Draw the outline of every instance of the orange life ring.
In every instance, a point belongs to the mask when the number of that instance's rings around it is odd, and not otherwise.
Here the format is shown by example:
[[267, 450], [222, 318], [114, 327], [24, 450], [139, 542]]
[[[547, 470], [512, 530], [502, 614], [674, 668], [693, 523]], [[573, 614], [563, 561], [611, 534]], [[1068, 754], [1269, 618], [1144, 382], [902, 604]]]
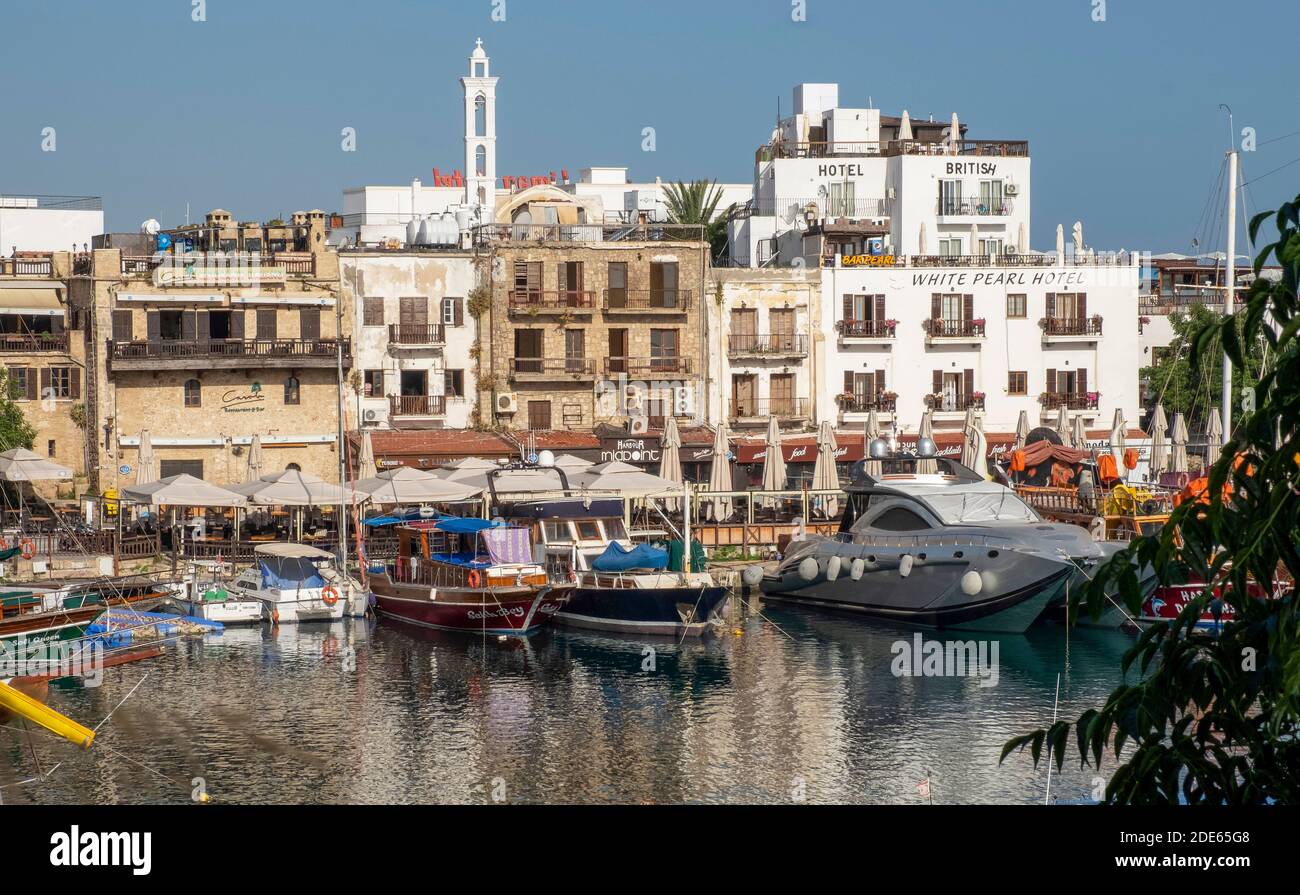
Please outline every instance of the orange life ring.
[[23, 539], [20, 545], [21, 553], [21, 557], [28, 560], [32, 559], [36, 554], [36, 544], [30, 539]]
[[327, 586], [322, 593], [322, 600], [327, 606], [332, 607], [338, 603], [339, 599], [339, 594], [336, 588], [332, 586]]
[[470, 570], [468, 577], [468, 583], [471, 588], [479, 588], [482, 584], [482, 575], [476, 570]]

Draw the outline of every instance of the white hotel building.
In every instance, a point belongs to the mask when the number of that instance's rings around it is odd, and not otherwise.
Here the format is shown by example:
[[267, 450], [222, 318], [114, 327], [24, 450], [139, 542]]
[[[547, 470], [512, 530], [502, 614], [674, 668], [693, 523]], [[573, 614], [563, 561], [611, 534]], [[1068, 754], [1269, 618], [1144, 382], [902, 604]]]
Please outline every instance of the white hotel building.
[[[885, 117], [878, 110], [840, 108], [837, 85], [805, 84], [794, 89], [794, 115], [782, 121], [756, 155], [754, 204], [730, 222], [732, 264], [751, 268], [820, 270], [820, 327], [810, 334], [810, 353], [821, 369], [798, 380], [814, 385], [796, 406], [813, 406], [812, 420], [830, 419], [844, 428], [859, 428], [873, 407], [896, 434], [915, 433], [925, 408], [935, 409], [935, 428], [958, 428], [968, 407], [981, 413], [985, 432], [1011, 432], [1024, 409], [1033, 425], [1054, 422], [1062, 403], [1091, 429], [1108, 428], [1117, 406], [1131, 423], [1139, 419], [1138, 267], [1132, 258], [1098, 254], [1083, 247], [1081, 227], [1076, 229], [1073, 251], [1046, 254], [1030, 251], [1031, 163], [1028, 143], [1015, 140], [970, 140], [955, 115], [949, 123]], [[749, 396], [754, 385], [729, 369], [734, 394]], [[755, 401], [770, 406], [772, 397], [757, 393]]]

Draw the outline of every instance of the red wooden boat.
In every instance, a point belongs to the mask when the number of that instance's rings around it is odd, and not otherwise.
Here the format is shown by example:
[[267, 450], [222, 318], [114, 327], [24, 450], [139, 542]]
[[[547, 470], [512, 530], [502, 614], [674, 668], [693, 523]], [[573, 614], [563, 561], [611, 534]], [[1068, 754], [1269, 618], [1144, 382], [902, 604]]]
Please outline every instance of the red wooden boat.
[[[1162, 621], [1172, 621], [1178, 618], [1187, 605], [1201, 595], [1205, 588], [1205, 582], [1190, 582], [1185, 584], [1157, 587], [1143, 603], [1140, 621], [1147, 623]], [[1224, 626], [1235, 619], [1235, 609], [1225, 601], [1215, 599], [1208, 605], [1195, 625], [1195, 630], [1216, 633]], [[1267, 599], [1268, 595], [1264, 588], [1252, 581], [1248, 587], [1248, 593], [1252, 598], [1260, 600]], [[1280, 597], [1287, 588], [1279, 583], [1276, 596]], [[1220, 591], [1217, 587], [1214, 592], [1215, 597], [1219, 596]]]
[[449, 517], [440, 519], [408, 522], [398, 527], [398, 557], [392, 565], [371, 568], [368, 579], [378, 614], [423, 627], [492, 635], [525, 636], [550, 623], [568, 599], [574, 583], [558, 569], [554, 575], [534, 559], [528, 529], [490, 523], [480, 520]]

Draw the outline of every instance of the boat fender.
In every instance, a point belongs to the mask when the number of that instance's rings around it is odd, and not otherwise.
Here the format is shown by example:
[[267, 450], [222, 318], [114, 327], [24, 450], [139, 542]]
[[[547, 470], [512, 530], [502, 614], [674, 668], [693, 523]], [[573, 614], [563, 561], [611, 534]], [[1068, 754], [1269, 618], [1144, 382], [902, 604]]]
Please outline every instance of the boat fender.
[[865, 561], [861, 558], [856, 558], [851, 561], [849, 573], [852, 580], [857, 581], [861, 580], [865, 571]]
[[961, 579], [961, 588], [963, 593], [968, 596], [977, 596], [983, 589], [983, 580], [981, 575], [978, 571], [970, 570], [965, 573]]
[[1106, 540], [1106, 521], [1104, 517], [1097, 516], [1093, 518], [1089, 525], [1089, 533], [1093, 540], [1100, 542]]
[[819, 567], [816, 559], [812, 557], [808, 557], [801, 561], [798, 567], [799, 576], [809, 583], [818, 577], [819, 571]]
[[842, 566], [842, 559], [838, 556], [832, 556], [827, 560], [826, 575], [827, 581], [835, 581], [839, 577]]
[[903, 555], [900, 560], [899, 565], [899, 569], [900, 577], [907, 578], [910, 574], [912, 570], [914, 562], [914, 558], [910, 555]]
[[744, 583], [751, 587], [757, 586], [761, 583], [763, 576], [763, 570], [761, 566], [755, 565], [750, 565], [743, 570], [741, 576]]

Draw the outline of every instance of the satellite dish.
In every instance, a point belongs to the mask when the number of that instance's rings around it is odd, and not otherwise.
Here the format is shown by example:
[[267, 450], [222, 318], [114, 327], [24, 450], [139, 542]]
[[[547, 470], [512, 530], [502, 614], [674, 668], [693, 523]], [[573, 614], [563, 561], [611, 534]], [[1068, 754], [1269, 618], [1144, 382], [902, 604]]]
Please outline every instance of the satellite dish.
[[141, 224], [141, 232], [149, 236], [154, 236], [158, 235], [161, 229], [160, 223], [154, 219], [148, 219]]

